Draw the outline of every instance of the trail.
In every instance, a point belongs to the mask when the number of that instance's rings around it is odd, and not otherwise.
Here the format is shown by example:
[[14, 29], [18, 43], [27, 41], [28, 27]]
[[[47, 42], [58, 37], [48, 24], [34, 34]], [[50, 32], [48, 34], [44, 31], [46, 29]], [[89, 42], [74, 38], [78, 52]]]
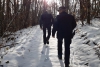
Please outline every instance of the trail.
[[[16, 42], [19, 43], [14, 47], [10, 49], [8, 54], [4, 56], [2, 64], [5, 66], [3, 67], [64, 67], [64, 44], [63, 47], [63, 59], [61, 60], [58, 59], [57, 54], [57, 40], [56, 38], [52, 38], [51, 36], [50, 40], [50, 44], [46, 46], [43, 44], [42, 40], [43, 40], [42, 36], [43, 32], [42, 31], [39, 27], [38, 25], [34, 27], [33, 27], [23, 30], [22, 29], [22, 34], [18, 36], [20, 37], [17, 40], [16, 38]], [[89, 63], [91, 60], [89, 57], [93, 54], [89, 51], [91, 50], [95, 53], [90, 46], [87, 45], [85, 46], [81, 43], [82, 39], [81, 41], [80, 36], [78, 32], [73, 39], [72, 42], [72, 43], [70, 47], [71, 54], [70, 55], [70, 67], [91, 67], [94, 65], [90, 66], [92, 65], [89, 66]], [[4, 62], [9, 61], [9, 63], [6, 63]], [[92, 60], [97, 56], [92, 55], [95, 57]]]

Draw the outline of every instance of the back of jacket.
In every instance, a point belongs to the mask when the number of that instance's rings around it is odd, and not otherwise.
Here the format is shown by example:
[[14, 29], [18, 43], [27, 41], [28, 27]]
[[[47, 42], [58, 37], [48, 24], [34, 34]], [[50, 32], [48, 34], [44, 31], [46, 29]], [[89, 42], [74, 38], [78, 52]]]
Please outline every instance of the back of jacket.
[[72, 32], [73, 30], [76, 26], [76, 22], [73, 16], [66, 13], [67, 12], [62, 12], [61, 14], [57, 16], [56, 21], [54, 25], [53, 33], [52, 33], [54, 36], [55, 32], [56, 30], [57, 32], [57, 37], [71, 37], [72, 36]]
[[42, 14], [41, 18], [40, 25], [42, 25], [46, 27], [51, 26], [53, 22], [53, 18], [51, 14], [45, 13], [43, 14]]

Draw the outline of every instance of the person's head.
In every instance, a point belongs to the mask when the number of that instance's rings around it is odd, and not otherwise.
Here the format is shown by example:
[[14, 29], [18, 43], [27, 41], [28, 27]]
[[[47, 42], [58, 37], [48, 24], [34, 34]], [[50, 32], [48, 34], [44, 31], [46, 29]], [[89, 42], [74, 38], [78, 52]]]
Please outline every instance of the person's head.
[[66, 7], [62, 6], [61, 7], [60, 6], [58, 10], [59, 12], [60, 13], [65, 12], [66, 11]]
[[48, 13], [51, 14], [51, 10], [48, 10]]
[[43, 10], [43, 13], [47, 13], [47, 11], [45, 10]]

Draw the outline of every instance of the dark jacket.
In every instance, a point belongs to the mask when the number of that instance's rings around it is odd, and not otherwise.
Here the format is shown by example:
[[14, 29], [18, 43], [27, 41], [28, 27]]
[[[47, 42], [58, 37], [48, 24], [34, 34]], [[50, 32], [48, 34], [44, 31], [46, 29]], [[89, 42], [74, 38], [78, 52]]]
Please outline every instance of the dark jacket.
[[52, 26], [52, 25], [54, 21], [54, 20], [52, 15], [47, 13], [43, 13], [41, 16], [40, 21], [40, 25], [41, 29], [43, 27], [48, 27]]
[[57, 38], [59, 38], [64, 37], [65, 39], [65, 37], [70, 38], [74, 37], [73, 36], [73, 32], [72, 34], [74, 28], [76, 27], [76, 22], [73, 16], [69, 14], [65, 13], [67, 12], [62, 12], [61, 14], [56, 17], [56, 20], [54, 24], [53, 25], [52, 36], [55, 36], [55, 32], [57, 31]]

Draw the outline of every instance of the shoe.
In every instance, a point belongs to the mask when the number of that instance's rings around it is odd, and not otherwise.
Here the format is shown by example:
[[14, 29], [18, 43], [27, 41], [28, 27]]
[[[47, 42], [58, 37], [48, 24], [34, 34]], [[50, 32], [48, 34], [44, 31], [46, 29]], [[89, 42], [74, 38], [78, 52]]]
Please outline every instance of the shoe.
[[62, 56], [58, 55], [58, 59], [62, 60]]
[[44, 45], [46, 45], [46, 42], [44, 42]]
[[46, 45], [46, 43], [43, 44]]
[[66, 66], [64, 67], [70, 67], [68, 66], [64, 65]]
[[49, 44], [49, 41], [47, 41], [47, 44]]

